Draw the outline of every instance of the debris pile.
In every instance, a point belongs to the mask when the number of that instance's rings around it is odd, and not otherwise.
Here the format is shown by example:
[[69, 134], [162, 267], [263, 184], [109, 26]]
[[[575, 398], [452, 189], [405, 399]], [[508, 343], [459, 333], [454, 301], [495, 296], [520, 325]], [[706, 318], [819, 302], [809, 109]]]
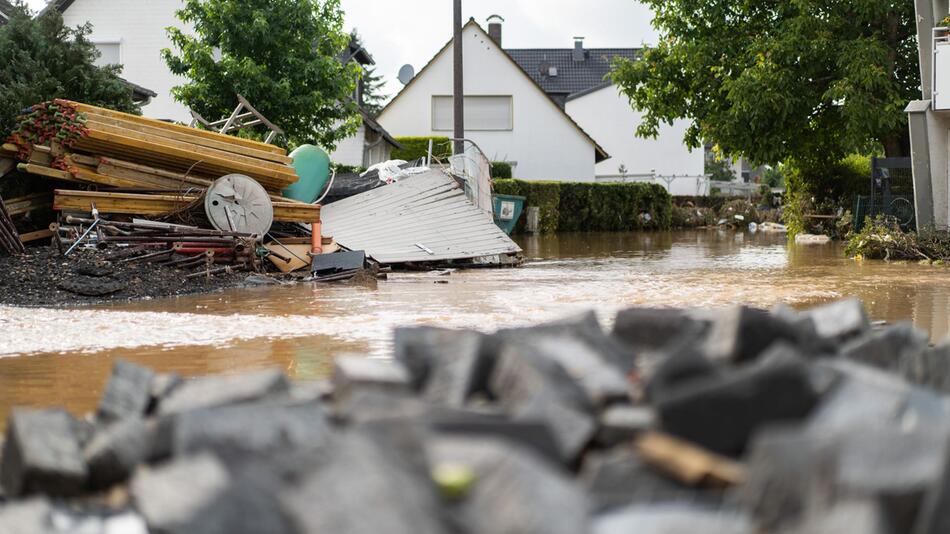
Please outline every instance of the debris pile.
[[96, 412], [79, 421], [60, 410], [17, 409], [9, 418], [0, 467], [0, 482], [7, 502], [0, 506], [0, 532], [325, 533], [619, 534], [688, 532], [810, 534], [842, 532], [884, 534], [945, 532], [950, 515], [950, 403], [950, 345], [929, 346], [927, 335], [906, 324], [872, 329], [861, 303], [851, 299], [800, 313], [783, 308], [769, 312], [741, 307], [714, 312], [632, 308], [618, 314], [612, 332], [606, 334], [592, 314], [530, 328], [509, 329], [490, 334], [425, 327], [397, 329], [392, 361], [339, 356], [327, 381], [293, 383], [279, 370], [185, 380], [118, 360]]
[[[253, 140], [131, 115], [72, 101], [56, 100], [35, 105], [22, 114], [15, 130], [0, 149], [0, 176], [14, 167], [32, 177], [47, 181], [51, 190], [9, 199], [4, 209], [0, 203], [0, 252], [22, 253], [25, 241], [48, 238], [67, 256], [77, 245], [128, 249], [139, 256], [128, 261], [161, 262], [201, 269], [194, 276], [265, 268], [260, 260], [268, 256], [279, 268], [292, 262], [300, 268], [309, 265], [311, 253], [322, 253], [322, 237], [310, 238], [310, 225], [320, 222], [320, 206], [284, 198], [281, 192], [299, 179], [291, 158], [282, 148]], [[51, 207], [58, 217], [47, 228], [20, 237], [11, 217]], [[283, 240], [305, 239], [308, 245], [302, 252], [283, 244]]]

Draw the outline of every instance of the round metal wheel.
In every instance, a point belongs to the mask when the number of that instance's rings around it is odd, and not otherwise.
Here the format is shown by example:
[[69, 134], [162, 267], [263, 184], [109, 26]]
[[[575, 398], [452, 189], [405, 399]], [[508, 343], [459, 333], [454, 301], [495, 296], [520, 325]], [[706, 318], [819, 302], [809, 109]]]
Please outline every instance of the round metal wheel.
[[896, 198], [891, 202], [890, 209], [890, 213], [897, 221], [900, 226], [907, 226], [912, 222], [915, 215], [914, 207], [910, 200], [903, 198]]
[[273, 222], [273, 205], [266, 190], [257, 182], [249, 177], [238, 174], [230, 174], [216, 180], [207, 191], [204, 202], [206, 215], [213, 226], [218, 230], [263, 235], [269, 230]]

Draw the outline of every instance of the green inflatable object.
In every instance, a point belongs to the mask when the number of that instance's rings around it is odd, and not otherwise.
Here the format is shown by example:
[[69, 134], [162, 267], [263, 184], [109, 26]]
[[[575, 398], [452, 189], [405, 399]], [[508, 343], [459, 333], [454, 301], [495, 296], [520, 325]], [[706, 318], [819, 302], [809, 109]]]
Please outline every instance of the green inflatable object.
[[307, 203], [313, 203], [324, 192], [330, 177], [330, 159], [327, 153], [320, 148], [309, 144], [298, 146], [289, 156], [293, 159], [292, 166], [300, 179], [284, 190], [283, 195], [291, 199]]

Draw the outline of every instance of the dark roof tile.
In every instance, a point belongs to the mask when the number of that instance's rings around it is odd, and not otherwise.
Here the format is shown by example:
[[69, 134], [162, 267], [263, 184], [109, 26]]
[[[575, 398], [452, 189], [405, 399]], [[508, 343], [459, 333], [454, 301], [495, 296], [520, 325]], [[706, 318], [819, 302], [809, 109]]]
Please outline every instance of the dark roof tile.
[[[560, 95], [564, 100], [571, 95], [589, 90], [595, 87], [603, 86], [615, 58], [619, 57], [631, 59], [638, 59], [642, 49], [632, 48], [594, 48], [585, 50], [587, 58], [583, 61], [573, 61], [573, 49], [505, 49], [508, 53], [539, 86], [550, 95]], [[549, 67], [556, 67], [557, 76], [549, 76]]]

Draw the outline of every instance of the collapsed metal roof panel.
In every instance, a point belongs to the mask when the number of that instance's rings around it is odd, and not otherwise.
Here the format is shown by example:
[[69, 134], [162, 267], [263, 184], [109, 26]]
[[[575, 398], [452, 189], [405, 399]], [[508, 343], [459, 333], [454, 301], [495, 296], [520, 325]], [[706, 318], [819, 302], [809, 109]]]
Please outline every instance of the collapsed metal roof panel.
[[521, 249], [495, 224], [491, 218], [472, 204], [457, 181], [440, 170], [432, 170], [425, 173], [409, 177], [391, 185], [379, 188], [324, 206], [321, 215], [325, 235], [332, 235], [339, 244], [352, 250], [364, 250], [368, 256], [383, 264], [456, 260], [520, 253]]

